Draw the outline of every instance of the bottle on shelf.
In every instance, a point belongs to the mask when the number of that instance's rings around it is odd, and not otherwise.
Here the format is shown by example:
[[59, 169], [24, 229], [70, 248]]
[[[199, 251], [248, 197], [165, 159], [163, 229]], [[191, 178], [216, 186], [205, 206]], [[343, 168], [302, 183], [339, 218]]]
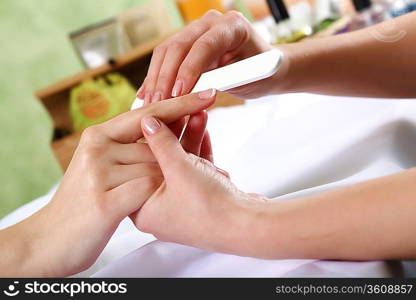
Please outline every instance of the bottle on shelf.
[[355, 9], [357, 13], [353, 16], [350, 28], [350, 30], [357, 30], [369, 26], [382, 22], [391, 18], [388, 12], [385, 7], [378, 3], [377, 2], [374, 6], [370, 0], [352, 0]]
[[272, 37], [272, 43], [282, 43], [286, 42], [290, 40], [293, 34], [291, 20], [290, 20], [288, 11], [283, 1], [284, 0], [267, 0], [268, 5], [272, 16], [265, 20]]
[[316, 0], [314, 6], [314, 32], [318, 32], [325, 29], [341, 17], [341, 13], [340, 2], [339, 0]]

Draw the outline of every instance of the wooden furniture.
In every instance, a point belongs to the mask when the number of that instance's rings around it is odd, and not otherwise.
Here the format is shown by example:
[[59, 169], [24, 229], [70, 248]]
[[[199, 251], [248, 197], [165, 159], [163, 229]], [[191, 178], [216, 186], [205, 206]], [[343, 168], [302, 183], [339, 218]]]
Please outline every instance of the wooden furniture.
[[[55, 133], [54, 138], [51, 144], [52, 149], [61, 167], [65, 171], [68, 166], [80, 138], [80, 133], [72, 133], [72, 123], [69, 112], [69, 106], [70, 92], [72, 88], [88, 78], [94, 78], [110, 72], [117, 72], [126, 77], [135, 88], [139, 87], [145, 78], [150, 61], [153, 49], [167, 37], [167, 36], [143, 45], [121, 56], [115, 58], [111, 61], [97, 68], [87, 70], [55, 83], [40, 90], [35, 93], [36, 96], [46, 108], [52, 118]], [[242, 100], [220, 92], [214, 107], [243, 104]]]

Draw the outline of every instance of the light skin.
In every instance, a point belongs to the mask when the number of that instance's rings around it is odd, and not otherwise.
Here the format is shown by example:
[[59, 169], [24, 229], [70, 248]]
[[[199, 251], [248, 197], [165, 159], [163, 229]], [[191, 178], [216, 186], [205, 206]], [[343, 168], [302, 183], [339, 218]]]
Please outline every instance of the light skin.
[[83, 132], [79, 145], [54, 197], [45, 207], [20, 223], [0, 231], [0, 240], [5, 242], [0, 243], [0, 276], [52, 277], [67, 276], [81, 272], [93, 264], [122, 220], [128, 216], [137, 221], [138, 210], [161, 184], [163, 176], [151, 150], [147, 144], [136, 142], [143, 137], [140, 125], [143, 118], [147, 115], [154, 115], [171, 125], [172, 130], [178, 135], [183, 129], [176, 126], [178, 120], [192, 113], [182, 140], [184, 149], [192, 153], [192, 149], [201, 149], [194, 153], [208, 159], [213, 159], [209, 138], [205, 133], [205, 127], [207, 116], [204, 110], [214, 102], [215, 95], [210, 90], [207, 94], [191, 95], [162, 102], [123, 114], [102, 124], [91, 127]]
[[153, 118], [142, 119], [142, 125], [145, 136], [161, 168], [164, 179], [160, 187], [142, 206], [135, 224], [140, 230], [154, 234], [161, 240], [180, 243], [214, 251], [239, 255], [271, 259], [305, 258], [355, 260], [393, 259], [416, 258], [416, 240], [412, 229], [416, 227], [415, 211], [416, 179], [416, 169], [377, 179], [309, 197], [276, 202], [270, 201], [265, 197], [242, 192], [231, 182], [230, 178], [218, 172], [212, 164], [192, 154], [187, 153], [182, 149], [176, 136], [161, 122]]
[[[146, 124], [142, 124], [147, 139], [164, 175], [164, 181], [161, 187], [143, 206], [136, 224], [139, 229], [156, 234], [160, 239], [226, 253], [265, 258], [313, 258], [355, 260], [416, 258], [416, 241], [412, 228], [416, 228], [416, 220], [413, 215], [416, 210], [416, 169], [369, 181], [306, 198], [277, 202], [264, 201], [265, 197], [243, 193], [236, 188], [227, 177], [211, 174], [209, 165], [201, 163], [199, 159], [180, 150], [178, 143], [163, 123], [154, 130], [146, 130]], [[416, 94], [414, 80], [416, 73], [416, 34], [413, 30], [416, 12], [374, 27], [342, 35], [279, 46], [284, 54], [283, 64], [276, 76], [228, 91], [238, 96], [249, 98], [279, 93], [308, 92], [337, 95], [396, 98], [414, 98]], [[212, 11], [162, 44], [154, 53], [148, 75], [137, 94], [148, 103], [160, 101], [159, 94], [176, 96], [190, 91], [202, 72], [272, 49], [259, 38], [246, 20], [236, 12], [224, 14]], [[402, 32], [406, 34], [393, 42], [389, 38]], [[176, 157], [175, 163], [168, 163], [167, 155]], [[160, 142], [170, 146], [162, 149], [158, 146]]]
[[[215, 91], [207, 91], [201, 98], [194, 95], [156, 103], [172, 95], [177, 96], [189, 93], [201, 72], [271, 49], [254, 32], [248, 23], [237, 13], [223, 15], [211, 11], [205, 19], [188, 27], [155, 51], [148, 77], [138, 94], [152, 105], [122, 115], [101, 125], [95, 126], [85, 132], [57, 193], [49, 204], [27, 219], [0, 232], [0, 239], [9, 242], [0, 244], [0, 276], [67, 276], [85, 270], [95, 261], [121, 220], [129, 215], [138, 229], [155, 234], [160, 239], [226, 253], [265, 258], [310, 258], [358, 260], [416, 258], [416, 240], [412, 231], [416, 226], [416, 219], [413, 215], [416, 210], [416, 169], [305, 198], [276, 202], [271, 202], [264, 196], [242, 192], [231, 182], [228, 173], [213, 166], [209, 136], [205, 130], [206, 116], [203, 110], [214, 102]], [[414, 46], [416, 37], [410, 26], [414, 13], [396, 20], [399, 28], [407, 31], [406, 37], [396, 43], [397, 48], [392, 58], [392, 44], [381, 44], [366, 30], [336, 37], [280, 47], [286, 56], [281, 73], [271, 78], [233, 90], [236, 95], [251, 97], [275, 93], [305, 91], [342, 95], [398, 97], [414, 97]], [[182, 140], [177, 139], [186, 115], [191, 115]], [[144, 135], [148, 144], [136, 143]], [[351, 64], [353, 58], [359, 63]], [[390, 75], [396, 73], [403, 77]]]
[[[244, 98], [252, 98], [271, 94], [301, 92], [308, 92], [335, 95], [398, 98], [416, 97], [416, 87], [414, 83], [416, 65], [416, 34], [414, 27], [416, 12], [414, 12], [378, 25], [354, 32], [278, 46], [284, 54], [283, 64], [276, 76], [229, 91]], [[166, 97], [186, 94], [191, 90], [199, 75], [209, 70], [268, 50], [273, 48], [258, 37], [248, 22], [241, 14], [234, 12], [223, 14], [211, 10], [205, 16], [189, 25], [159, 46], [153, 55], [148, 75], [138, 92], [138, 96], [149, 101], [157, 101], [161, 98], [151, 96], [161, 93]], [[175, 90], [175, 86], [182, 87]]]

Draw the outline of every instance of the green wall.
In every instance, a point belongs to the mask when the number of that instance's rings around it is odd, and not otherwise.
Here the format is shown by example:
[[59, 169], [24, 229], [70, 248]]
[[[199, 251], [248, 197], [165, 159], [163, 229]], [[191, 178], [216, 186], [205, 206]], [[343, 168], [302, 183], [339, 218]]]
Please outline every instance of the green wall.
[[[36, 90], [84, 69], [68, 40], [68, 33], [88, 25], [99, 22], [146, 0], [0, 0], [0, 218], [17, 207], [45, 193], [62, 175], [58, 165], [49, 146], [52, 130], [52, 123], [46, 111], [32, 94]], [[177, 25], [181, 22], [174, 9], [174, 5], [170, 0], [165, 0], [172, 9]]]

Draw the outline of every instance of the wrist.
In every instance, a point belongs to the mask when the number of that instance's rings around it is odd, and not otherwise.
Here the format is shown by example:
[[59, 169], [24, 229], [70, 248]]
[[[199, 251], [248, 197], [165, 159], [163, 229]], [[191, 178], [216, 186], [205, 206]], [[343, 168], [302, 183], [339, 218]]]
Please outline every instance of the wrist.
[[216, 251], [228, 253], [242, 256], [259, 257], [267, 257], [266, 253], [268, 249], [270, 230], [274, 225], [270, 223], [270, 219], [268, 210], [270, 203], [265, 197], [252, 196], [251, 194], [242, 193], [229, 201], [234, 205], [227, 215], [229, 216], [227, 224], [222, 224], [223, 228], [227, 228], [225, 238], [222, 239], [221, 244]]
[[293, 226], [289, 221], [292, 210], [287, 208], [284, 202], [274, 202], [269, 200], [263, 201], [258, 197], [253, 197], [249, 194], [245, 194], [238, 199], [239, 206], [232, 213], [232, 223], [228, 224], [229, 232], [228, 239], [224, 241], [225, 246], [222, 252], [225, 252], [238, 255], [268, 259], [274, 259], [287, 258], [291, 257], [292, 244], [296, 238], [292, 236]]
[[48, 258], [46, 255], [46, 251], [42, 247], [47, 246], [43, 238], [45, 234], [43, 223], [39, 222], [38, 213], [36, 213], [28, 218], [12, 226], [2, 230], [1, 240], [7, 241], [0, 247], [2, 255], [1, 270], [2, 276], [19, 277], [43, 277], [48, 276], [47, 266]]
[[310, 67], [308, 67], [311, 59], [302, 43], [296, 43], [296, 45], [292, 44], [287, 44], [277, 47], [283, 54], [282, 63], [278, 71], [272, 78], [273, 82], [273, 93], [277, 94], [304, 92], [305, 90], [304, 85], [305, 81], [304, 78], [309, 78], [309, 73]]

